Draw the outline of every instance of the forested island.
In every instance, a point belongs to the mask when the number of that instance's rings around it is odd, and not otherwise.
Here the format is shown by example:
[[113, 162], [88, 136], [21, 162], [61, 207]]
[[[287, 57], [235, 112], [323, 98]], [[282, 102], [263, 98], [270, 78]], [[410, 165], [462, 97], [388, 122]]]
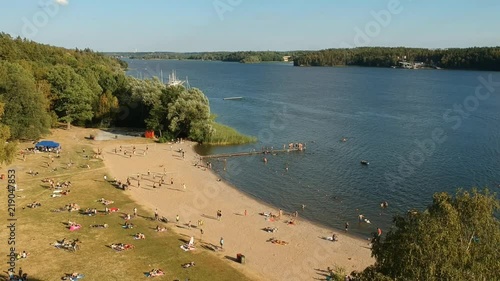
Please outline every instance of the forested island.
[[361, 47], [363, 48], [343, 49], [330, 49], [304, 54], [294, 59], [294, 65], [299, 66], [350, 66], [387, 67], [396, 66], [401, 62], [422, 62], [424, 66], [433, 67], [437, 67], [450, 69], [485, 70], [500, 71], [500, 47], [485, 47], [442, 49], [409, 48], [399, 47], [395, 48], [383, 47]]
[[175, 52], [144, 52], [124, 53], [118, 52], [106, 53], [106, 55], [119, 58], [142, 59], [150, 60], [153, 59], [166, 59], [189, 60], [225, 61], [230, 62], [252, 63], [259, 62], [273, 62], [292, 61], [294, 57], [295, 57], [311, 51], [288, 51], [284, 52], [276, 51], [239, 51], [237, 52], [189, 52], [185, 53]]
[[127, 64], [120, 60], [87, 49], [81, 50], [77, 49], [73, 50], [45, 45], [21, 38], [13, 38], [8, 34], [0, 33], [0, 144], [0, 159], [8, 161], [14, 157], [16, 140], [36, 140], [48, 133], [50, 129], [62, 122], [68, 126], [73, 125], [92, 127], [104, 127], [117, 126], [143, 128], [156, 131], [162, 141], [183, 137], [202, 143], [214, 143], [223, 144], [253, 142], [254, 138], [242, 135], [232, 129], [215, 122], [210, 110], [208, 99], [198, 88], [187, 89], [183, 86], [169, 87], [155, 78], [148, 80], [141, 80], [125, 75]]
[[378, 67], [401, 67], [406, 64], [421, 67], [453, 69], [500, 71], [500, 47], [482, 47], [438, 49], [395, 47], [360, 47], [349, 49], [328, 49], [316, 51], [290, 51], [286, 52], [268, 51], [253, 52], [249, 51], [231, 52], [204, 52], [186, 53], [164, 52], [124, 53], [108, 53], [108, 55], [118, 57], [125, 57], [133, 59], [176, 59], [199, 60], [212, 60], [232, 62], [253, 63], [278, 61], [293, 61], [295, 66], [355, 66]]

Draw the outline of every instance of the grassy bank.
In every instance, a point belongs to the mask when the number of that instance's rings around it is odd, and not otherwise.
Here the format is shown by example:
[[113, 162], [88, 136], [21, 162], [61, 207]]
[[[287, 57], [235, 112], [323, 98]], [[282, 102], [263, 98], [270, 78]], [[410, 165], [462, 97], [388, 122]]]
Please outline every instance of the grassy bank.
[[[53, 163], [48, 153], [29, 154], [24, 162], [20, 156], [10, 167], [15, 169], [19, 189], [16, 193], [16, 252], [26, 251], [31, 254], [27, 258], [16, 261], [16, 274], [20, 267], [28, 274], [29, 280], [58, 280], [67, 273], [78, 272], [85, 275], [85, 280], [146, 280], [144, 273], [154, 268], [161, 268], [166, 272], [165, 276], [153, 279], [166, 280], [239, 280], [250, 280], [241, 273], [205, 250], [198, 244], [197, 250], [190, 252], [183, 251], [178, 247], [190, 238], [173, 233], [170, 228], [176, 225], [171, 223], [161, 225], [169, 228], [167, 232], [156, 232], [154, 229], [159, 223], [151, 219], [153, 215], [150, 210], [146, 211], [132, 201], [125, 191], [117, 189], [103, 177], [107, 172], [101, 160], [93, 158], [92, 148], [83, 144], [62, 143], [64, 149], [60, 158], [55, 158]], [[71, 181], [70, 193], [64, 196], [52, 198], [53, 191], [48, 183], [41, 182], [46, 178], [50, 178], [57, 182]], [[63, 239], [70, 240], [78, 238], [81, 242], [79, 251], [74, 252], [58, 249], [50, 244]], [[99, 211], [97, 215], [90, 216], [68, 211], [52, 212], [70, 203], [77, 203], [82, 209], [95, 208]], [[138, 216], [129, 221], [136, 226], [132, 229], [121, 228], [124, 222], [123, 215], [133, 212], [134, 207], [138, 207]], [[102, 198], [115, 201], [108, 208], [120, 208], [117, 213], [105, 214], [103, 205], [95, 200]], [[108, 246], [112, 243], [122, 243], [133, 244], [136, 248], [118, 253]], [[66, 224], [69, 220], [83, 225], [80, 230], [72, 232], [68, 230]], [[146, 235], [145, 240], [134, 240], [133, 235], [140, 232]], [[41, 207], [32, 209], [26, 206], [34, 201], [41, 202]], [[89, 227], [95, 224], [106, 224], [110, 227], [102, 229]], [[195, 262], [196, 266], [189, 268], [182, 268], [181, 264]], [[7, 210], [0, 213], [0, 220], [7, 221]], [[7, 191], [4, 187], [0, 192], [1, 198], [7, 198]], [[30, 169], [39, 173], [34, 176], [29, 174]], [[1, 232], [6, 241], [7, 233]], [[3, 253], [7, 254], [7, 242]], [[7, 174], [5, 167], [0, 173]], [[74, 165], [68, 166], [71, 161]]]
[[203, 144], [218, 145], [230, 145], [245, 144], [257, 142], [257, 138], [245, 135], [232, 128], [213, 121], [214, 134]]

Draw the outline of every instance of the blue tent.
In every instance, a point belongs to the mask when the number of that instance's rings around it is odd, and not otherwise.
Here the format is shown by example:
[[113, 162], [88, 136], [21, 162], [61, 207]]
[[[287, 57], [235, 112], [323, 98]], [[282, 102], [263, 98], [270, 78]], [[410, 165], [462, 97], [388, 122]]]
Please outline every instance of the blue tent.
[[55, 149], [60, 148], [60, 144], [56, 142], [52, 141], [39, 141], [35, 146], [35, 148], [40, 149], [46, 148], [50, 148]]

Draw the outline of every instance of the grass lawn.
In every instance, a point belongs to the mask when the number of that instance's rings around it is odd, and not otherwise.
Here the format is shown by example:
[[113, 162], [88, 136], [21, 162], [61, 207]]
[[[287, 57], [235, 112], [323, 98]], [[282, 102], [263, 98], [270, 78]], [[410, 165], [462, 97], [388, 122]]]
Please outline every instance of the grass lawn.
[[[161, 268], [166, 274], [153, 280], [202, 280], [206, 281], [241, 280], [251, 280], [229, 264], [227, 260], [220, 259], [199, 245], [195, 251], [185, 252], [179, 248], [190, 238], [173, 233], [170, 228], [175, 224], [163, 224], [152, 220], [153, 213], [144, 211], [127, 196], [125, 191], [117, 189], [103, 178], [106, 172], [101, 160], [92, 158], [92, 147], [78, 144], [71, 147], [65, 146], [60, 158], [56, 158], [49, 168], [46, 162], [51, 162], [48, 153], [29, 154], [25, 162], [20, 155], [12, 165], [2, 167], [2, 173], [6, 173], [7, 168], [15, 169], [19, 191], [16, 192], [16, 252], [26, 251], [31, 254], [25, 259], [17, 260], [16, 271], [21, 267], [28, 275], [29, 280], [61, 280], [65, 273], [78, 272], [85, 275], [84, 280], [147, 280], [144, 273], [154, 268]], [[0, 252], [4, 258], [2, 273], [4, 278], [8, 259], [7, 230], [7, 193], [6, 188], [1, 188], [2, 205], [0, 219], [5, 224], [1, 233], [3, 244]], [[70, 194], [61, 197], [51, 198], [52, 192], [49, 184], [41, 181], [45, 178], [50, 178], [58, 182], [71, 181]], [[99, 212], [95, 217], [67, 211], [51, 212], [70, 203], [76, 203], [83, 209], [96, 207]], [[71, 252], [49, 245], [64, 238], [69, 240], [78, 238], [81, 242], [79, 251]], [[133, 214], [133, 207], [138, 207], [138, 217], [129, 220], [136, 226], [132, 229], [121, 228], [124, 222], [123, 215], [127, 213]], [[105, 206], [97, 201], [100, 197], [116, 202], [108, 206], [119, 208], [119, 212], [106, 215], [103, 211]], [[119, 252], [107, 247], [112, 243], [126, 243], [135, 245], [135, 249]], [[75, 221], [83, 226], [79, 231], [70, 232], [65, 224], [69, 221]], [[168, 232], [157, 232], [153, 229], [159, 224], [167, 226]], [[143, 240], [133, 240], [133, 234], [143, 232], [147, 237]], [[41, 207], [32, 209], [25, 206], [34, 201], [41, 202]], [[90, 224], [109, 224], [107, 229], [90, 228]], [[195, 262], [196, 266], [185, 269], [180, 264]], [[34, 176], [29, 174], [30, 169], [40, 174]], [[30, 144], [21, 144], [20, 148], [27, 148]], [[7, 180], [4, 179], [2, 184], [7, 187]], [[68, 167], [70, 159], [73, 165]], [[89, 154], [89, 159], [84, 156]]]

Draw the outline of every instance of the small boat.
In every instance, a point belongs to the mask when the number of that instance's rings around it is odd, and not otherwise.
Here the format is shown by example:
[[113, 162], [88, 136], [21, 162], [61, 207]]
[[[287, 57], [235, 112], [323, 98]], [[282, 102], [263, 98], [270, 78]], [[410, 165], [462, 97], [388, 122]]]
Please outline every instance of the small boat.
[[223, 98], [223, 100], [239, 100], [244, 98], [242, 97], [225, 97], [227, 98]]
[[361, 160], [361, 164], [364, 165], [369, 165], [369, 162], [365, 160]]

